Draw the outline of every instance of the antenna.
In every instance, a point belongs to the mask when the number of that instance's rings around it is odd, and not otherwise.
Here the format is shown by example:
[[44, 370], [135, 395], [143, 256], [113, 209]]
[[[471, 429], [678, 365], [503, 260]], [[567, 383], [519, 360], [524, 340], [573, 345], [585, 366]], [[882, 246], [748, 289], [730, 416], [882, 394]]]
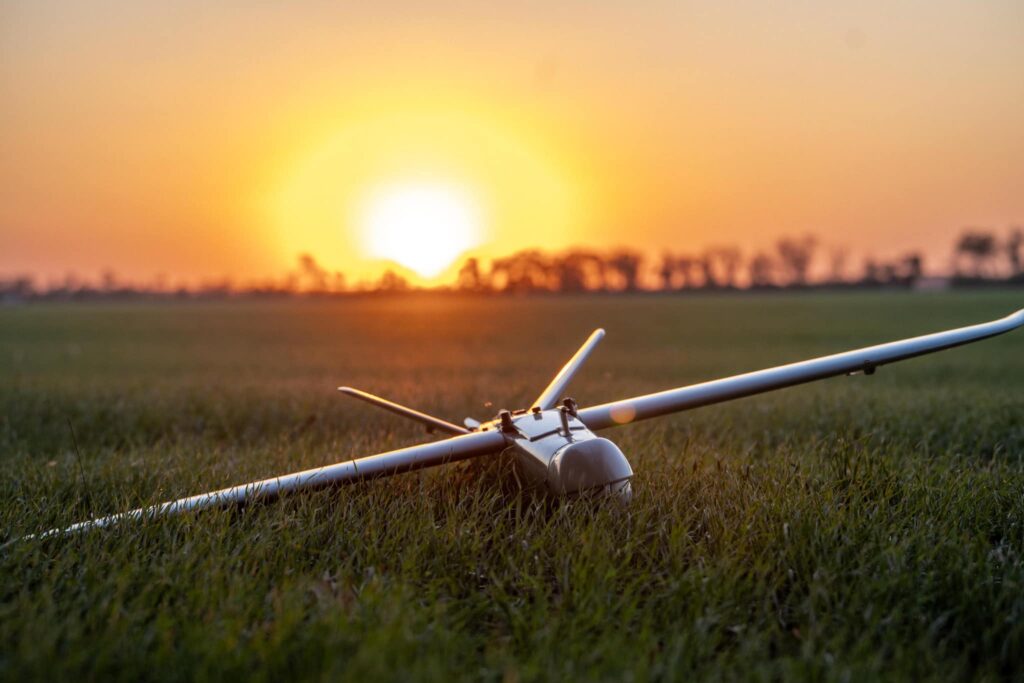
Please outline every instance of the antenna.
[[589, 337], [575, 354], [562, 368], [547, 387], [533, 403], [532, 409], [546, 410], [552, 408], [562, 396], [565, 389], [573, 377], [606, 333], [603, 329], [597, 328]]
[[347, 395], [361, 400], [399, 415], [419, 422], [427, 426], [428, 431], [437, 430], [453, 434], [464, 434], [471, 433], [468, 429], [429, 415], [360, 390], [344, 386], [337, 389]]

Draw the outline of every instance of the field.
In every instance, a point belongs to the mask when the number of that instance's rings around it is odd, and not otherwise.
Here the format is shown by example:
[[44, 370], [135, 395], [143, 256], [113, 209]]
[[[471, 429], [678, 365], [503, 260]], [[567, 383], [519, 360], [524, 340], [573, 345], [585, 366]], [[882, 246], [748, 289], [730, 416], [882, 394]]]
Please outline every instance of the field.
[[[608, 431], [637, 470], [630, 509], [593, 500], [553, 501], [514, 488], [503, 461], [457, 465], [259, 506], [139, 523], [65, 539], [10, 543], [0, 550], [0, 676], [4, 679], [246, 679], [729, 680], [999, 679], [1024, 677], [1024, 333], [880, 369], [874, 376], [843, 377]], [[4, 540], [106, 513], [411, 444], [426, 437], [418, 426], [338, 395], [337, 385], [354, 385], [449, 419], [491, 417], [500, 407], [525, 407], [594, 326], [609, 334], [570, 391], [585, 405], [998, 317], [1024, 306], [1021, 293], [978, 293], [472, 299], [409, 297], [332, 302], [44, 305], [0, 308], [0, 533]]]

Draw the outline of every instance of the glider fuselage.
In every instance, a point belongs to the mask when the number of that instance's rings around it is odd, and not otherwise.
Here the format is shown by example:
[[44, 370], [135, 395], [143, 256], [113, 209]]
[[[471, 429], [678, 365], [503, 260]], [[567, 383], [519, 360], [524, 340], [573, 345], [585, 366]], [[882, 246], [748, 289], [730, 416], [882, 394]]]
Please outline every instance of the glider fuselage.
[[630, 480], [634, 473], [622, 451], [610, 440], [595, 435], [578, 418], [575, 411], [563, 405], [555, 409], [525, 411], [514, 414], [505, 411], [494, 421], [482, 426], [484, 430], [494, 429], [502, 433], [509, 448], [515, 453], [521, 469], [530, 484], [544, 486], [552, 493], [559, 495], [593, 492], [611, 493], [627, 501], [631, 496]]

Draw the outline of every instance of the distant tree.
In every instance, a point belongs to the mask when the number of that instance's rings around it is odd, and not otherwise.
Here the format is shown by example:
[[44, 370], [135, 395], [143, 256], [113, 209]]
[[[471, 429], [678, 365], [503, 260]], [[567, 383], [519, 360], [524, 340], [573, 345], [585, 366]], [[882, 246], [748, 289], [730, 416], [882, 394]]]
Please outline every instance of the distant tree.
[[658, 265], [658, 273], [660, 284], [660, 288], [664, 291], [670, 291], [676, 288], [675, 279], [676, 269], [676, 259], [668, 252], [663, 252]]
[[711, 289], [717, 288], [719, 285], [715, 270], [715, 254], [711, 249], [700, 254], [696, 259], [696, 263], [702, 279], [703, 287]]
[[719, 265], [720, 273], [720, 281], [723, 286], [731, 288], [737, 286], [738, 273], [743, 261], [742, 253], [738, 247], [719, 247], [713, 251]]
[[468, 258], [462, 265], [459, 270], [457, 278], [457, 288], [466, 291], [481, 291], [484, 287], [484, 281], [478, 258]]
[[304, 253], [299, 255], [299, 266], [300, 278], [306, 282], [306, 288], [311, 291], [318, 292], [323, 292], [327, 290], [327, 279], [328, 273], [318, 264], [313, 256], [307, 253]]
[[780, 239], [776, 244], [776, 250], [788, 284], [799, 286], [807, 285], [809, 269], [813, 258], [816, 242], [814, 236], [808, 236]]
[[899, 278], [908, 286], [912, 286], [923, 276], [923, 257], [918, 253], [909, 253], [902, 258], [901, 264], [899, 270]]
[[378, 282], [377, 287], [378, 291], [385, 292], [397, 292], [406, 291], [410, 288], [408, 282], [405, 278], [389, 269], [385, 271]]
[[605, 289], [606, 284], [606, 270], [604, 260], [599, 254], [588, 250], [572, 249], [550, 260], [550, 267], [552, 271], [555, 290], [565, 292], [576, 292]]
[[847, 248], [843, 246], [838, 246], [832, 248], [829, 252], [829, 280], [833, 283], [841, 283], [845, 281], [846, 277], [846, 269], [849, 256], [849, 252]]
[[685, 289], [695, 288], [697, 280], [696, 274], [700, 269], [700, 265], [697, 258], [685, 254], [677, 257], [676, 262], [676, 270], [679, 275], [680, 281], [680, 288]]
[[494, 291], [506, 291], [508, 288], [509, 275], [508, 274], [508, 265], [509, 261], [508, 257], [497, 258], [492, 259], [487, 276], [487, 288]]
[[966, 230], [957, 241], [955, 248], [957, 271], [961, 274], [960, 261], [965, 258], [973, 264], [972, 273], [974, 277], [979, 278], [985, 277], [988, 267], [996, 252], [996, 239], [993, 233], [984, 229], [975, 228]]
[[167, 274], [163, 272], [158, 272], [154, 277], [151, 286], [151, 292], [156, 293], [167, 293], [169, 286], [169, 279]]
[[285, 293], [297, 293], [299, 286], [299, 275], [293, 272], [289, 272], [284, 275], [280, 286], [280, 290]]
[[758, 252], [752, 256], [748, 264], [749, 278], [750, 285], [755, 288], [760, 287], [767, 287], [774, 284], [774, 279], [775, 263], [773, 259], [769, 254], [762, 252]]
[[13, 301], [21, 301], [31, 298], [36, 292], [36, 287], [33, 277], [29, 275], [17, 276], [9, 280], [0, 280], [0, 300]]
[[345, 275], [339, 271], [335, 271], [332, 276], [331, 290], [336, 293], [340, 293], [346, 290], [347, 283]]
[[886, 269], [885, 264], [881, 263], [872, 256], [869, 256], [864, 259], [862, 284], [883, 284], [887, 282]]
[[546, 258], [539, 250], [526, 250], [518, 252], [507, 257], [496, 259], [491, 263], [492, 286], [507, 292], [528, 292], [549, 290], [550, 268]]
[[642, 259], [640, 255], [634, 252], [626, 250], [618, 250], [609, 255], [606, 261], [606, 269], [614, 273], [621, 284], [621, 289], [628, 291], [636, 291], [638, 287], [639, 272]]
[[892, 261], [882, 261], [870, 256], [864, 260], [862, 284], [871, 285], [903, 286], [910, 287], [923, 275], [923, 257], [918, 253], [912, 252]]
[[1022, 255], [1022, 247], [1024, 247], [1024, 228], [1020, 227], [1012, 227], [1004, 244], [1004, 248], [1008, 262], [1011, 276], [1017, 276], [1024, 272], [1024, 268], [1022, 268], [1022, 260], [1024, 260], [1024, 255]]
[[82, 288], [83, 284], [80, 278], [73, 272], [69, 272], [64, 277], [62, 285], [63, 289], [69, 294], [77, 292]]
[[106, 293], [110, 293], [116, 291], [119, 287], [118, 277], [113, 269], [107, 268], [102, 271], [100, 281], [101, 290]]

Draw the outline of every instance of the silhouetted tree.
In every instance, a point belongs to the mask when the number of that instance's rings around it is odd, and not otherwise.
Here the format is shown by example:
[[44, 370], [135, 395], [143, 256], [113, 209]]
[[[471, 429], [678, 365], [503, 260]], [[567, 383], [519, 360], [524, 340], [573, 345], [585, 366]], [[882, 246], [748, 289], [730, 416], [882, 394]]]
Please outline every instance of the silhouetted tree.
[[697, 256], [696, 263], [702, 278], [703, 287], [711, 289], [719, 287], [718, 282], [714, 269], [715, 263], [715, 257], [713, 251], [707, 251]]
[[487, 274], [487, 288], [495, 291], [503, 291], [507, 290], [508, 280], [509, 282], [508, 269], [509, 257], [492, 259], [489, 270]]
[[955, 249], [957, 269], [958, 273], [962, 273], [960, 266], [961, 259], [965, 258], [971, 261], [973, 265], [972, 275], [977, 278], [983, 278], [987, 270], [987, 266], [996, 253], [996, 238], [991, 232], [984, 229], [968, 229], [957, 241]]
[[525, 250], [504, 258], [495, 259], [491, 265], [492, 287], [510, 292], [524, 292], [541, 291], [547, 289], [550, 270], [543, 254], [538, 250]]
[[912, 286], [920, 279], [923, 273], [923, 257], [917, 253], [909, 253], [903, 257], [899, 273], [899, 277], [905, 285]]
[[829, 278], [832, 283], [841, 283], [845, 281], [846, 273], [846, 268], [849, 255], [847, 248], [840, 246], [831, 248], [829, 255]]
[[32, 276], [26, 275], [20, 275], [8, 280], [0, 280], [0, 300], [5, 301], [22, 301], [32, 298], [36, 292], [35, 284]]
[[102, 271], [100, 280], [101, 284], [101, 289], [103, 292], [110, 293], [116, 291], [119, 287], [118, 278], [114, 270], [107, 268]]
[[604, 259], [596, 253], [586, 250], [575, 249], [550, 259], [556, 290], [566, 292], [579, 292], [589, 290], [603, 290], [606, 284]]
[[865, 259], [863, 276], [861, 283], [865, 285], [879, 285], [912, 287], [923, 274], [923, 257], [915, 252], [911, 252], [893, 261], [880, 261], [870, 256]]
[[807, 284], [809, 269], [813, 258], [816, 241], [813, 236], [808, 235], [801, 237], [780, 239], [776, 244], [776, 249], [781, 265], [785, 271], [787, 282], [794, 285], [803, 286]]
[[82, 282], [78, 276], [73, 272], [68, 272], [65, 276], [62, 285], [63, 289], [69, 294], [73, 294], [82, 288]]
[[382, 292], [397, 292], [406, 291], [410, 288], [407, 280], [400, 275], [389, 269], [383, 273], [377, 285], [377, 289]]
[[340, 271], [333, 272], [331, 288], [334, 293], [343, 293], [346, 289], [346, 276]]
[[697, 278], [695, 277], [700, 267], [698, 260], [693, 257], [684, 254], [676, 258], [676, 270], [680, 277], [680, 287], [683, 289], [689, 289], [695, 287]]
[[738, 273], [743, 261], [742, 252], [736, 247], [721, 247], [714, 250], [714, 256], [719, 264], [720, 276], [719, 280], [723, 286], [732, 288], [737, 286], [737, 281]]
[[478, 258], [468, 258], [459, 269], [457, 280], [457, 285], [458, 289], [466, 291], [481, 291], [484, 287], [484, 282], [479, 263]]
[[877, 284], [881, 282], [881, 276], [882, 270], [873, 257], [869, 256], [864, 260], [862, 283], [869, 284]]
[[774, 281], [775, 262], [769, 254], [762, 252], [758, 252], [751, 257], [748, 265], [750, 286], [755, 287], [767, 287], [772, 285]]
[[1018, 227], [1013, 227], [1010, 231], [1004, 244], [1004, 248], [1010, 269], [1011, 276], [1017, 276], [1024, 272], [1022, 268], [1022, 247], [1024, 247], [1024, 228]]
[[660, 288], [665, 291], [669, 291], [676, 288], [675, 279], [676, 269], [676, 260], [669, 252], [663, 252], [659, 262], [658, 270], [658, 274], [660, 282]]
[[299, 255], [299, 266], [300, 278], [306, 281], [307, 285], [307, 289], [316, 292], [323, 292], [327, 290], [327, 271], [320, 266], [312, 255], [306, 253]]
[[281, 285], [281, 291], [289, 293], [294, 293], [298, 291], [299, 283], [299, 275], [292, 272], [288, 272], [283, 277]]
[[628, 291], [636, 291], [638, 287], [638, 280], [641, 258], [637, 253], [626, 250], [619, 250], [612, 253], [608, 258], [606, 262], [607, 269], [614, 273], [621, 283], [621, 289]]

